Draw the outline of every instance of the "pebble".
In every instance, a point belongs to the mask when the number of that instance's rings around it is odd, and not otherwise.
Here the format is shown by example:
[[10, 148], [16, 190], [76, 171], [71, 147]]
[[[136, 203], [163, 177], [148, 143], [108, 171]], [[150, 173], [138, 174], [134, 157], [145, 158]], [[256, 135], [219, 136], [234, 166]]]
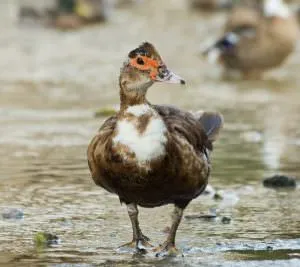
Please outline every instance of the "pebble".
[[283, 175], [274, 175], [274, 176], [266, 178], [263, 181], [263, 185], [266, 187], [296, 187], [296, 179], [293, 177], [291, 177]]
[[222, 216], [221, 222], [224, 224], [229, 224], [231, 222], [231, 218], [226, 216], [224, 216], [223, 218]]
[[186, 215], [185, 218], [188, 219], [207, 219], [205, 220], [215, 219], [217, 217], [216, 210], [217, 209], [212, 208], [210, 209], [208, 214], [196, 214]]
[[13, 219], [17, 220], [18, 219], [23, 219], [24, 215], [24, 213], [21, 209], [15, 208], [7, 208], [3, 210], [1, 214], [3, 219]]

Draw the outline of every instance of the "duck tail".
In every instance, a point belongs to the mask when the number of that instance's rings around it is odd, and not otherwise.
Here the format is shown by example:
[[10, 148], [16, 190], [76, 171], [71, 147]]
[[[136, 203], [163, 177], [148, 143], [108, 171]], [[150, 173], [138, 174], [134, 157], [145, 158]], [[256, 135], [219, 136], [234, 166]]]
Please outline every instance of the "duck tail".
[[196, 115], [204, 130], [207, 136], [209, 141], [213, 142], [216, 141], [219, 135], [219, 133], [223, 126], [224, 122], [223, 116], [220, 113], [216, 112], [204, 112], [201, 114], [196, 114]]
[[202, 52], [202, 55], [207, 58], [209, 62], [214, 63], [218, 62], [222, 55], [231, 49], [239, 42], [240, 38], [239, 34], [232, 32], [230, 32], [226, 34], [212, 45], [206, 49]]

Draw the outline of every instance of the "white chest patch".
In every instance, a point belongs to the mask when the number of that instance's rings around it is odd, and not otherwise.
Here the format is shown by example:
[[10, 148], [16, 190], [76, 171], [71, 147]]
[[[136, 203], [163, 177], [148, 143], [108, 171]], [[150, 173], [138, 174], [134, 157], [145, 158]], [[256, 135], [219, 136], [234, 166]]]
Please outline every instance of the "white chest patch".
[[[127, 146], [131, 152], [134, 152], [136, 158], [139, 163], [144, 163], [148, 162], [165, 154], [165, 144], [167, 143], [167, 139], [166, 135], [167, 129], [163, 121], [157, 113], [150, 106], [146, 105], [136, 105], [128, 108], [126, 112], [134, 115], [134, 119], [129, 120], [125, 118], [117, 122], [117, 135], [113, 139], [113, 144], [121, 144]], [[152, 115], [144, 131], [141, 134], [136, 127], [140, 116], [146, 114]]]
[[156, 114], [156, 113], [149, 105], [143, 104], [139, 104], [141, 105], [136, 105], [128, 107], [126, 111], [126, 113], [132, 114], [133, 115], [137, 117], [148, 113], [152, 114]]

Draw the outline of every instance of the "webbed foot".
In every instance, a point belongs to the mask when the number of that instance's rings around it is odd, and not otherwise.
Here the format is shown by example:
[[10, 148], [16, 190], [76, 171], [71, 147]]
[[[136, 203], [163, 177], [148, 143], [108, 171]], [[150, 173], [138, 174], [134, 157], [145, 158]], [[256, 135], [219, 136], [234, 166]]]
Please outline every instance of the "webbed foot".
[[156, 252], [156, 257], [172, 256], [176, 256], [179, 255], [179, 251], [178, 250], [175, 246], [175, 245], [171, 243], [166, 241], [161, 245], [158, 247], [153, 249], [154, 252]]
[[146, 236], [145, 235], [141, 235], [141, 237], [137, 240], [133, 240], [130, 242], [123, 245], [119, 247], [119, 249], [124, 250], [134, 250], [139, 253], [146, 253], [148, 248], [153, 248], [153, 246], [150, 242], [149, 244], [150, 239]]

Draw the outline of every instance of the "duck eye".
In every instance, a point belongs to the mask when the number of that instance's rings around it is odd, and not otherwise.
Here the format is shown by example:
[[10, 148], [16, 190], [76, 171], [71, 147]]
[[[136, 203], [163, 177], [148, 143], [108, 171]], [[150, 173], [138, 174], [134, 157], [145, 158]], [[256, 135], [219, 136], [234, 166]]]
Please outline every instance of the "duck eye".
[[142, 65], [144, 65], [144, 62], [142, 58], [138, 57], [137, 60], [137, 64]]

